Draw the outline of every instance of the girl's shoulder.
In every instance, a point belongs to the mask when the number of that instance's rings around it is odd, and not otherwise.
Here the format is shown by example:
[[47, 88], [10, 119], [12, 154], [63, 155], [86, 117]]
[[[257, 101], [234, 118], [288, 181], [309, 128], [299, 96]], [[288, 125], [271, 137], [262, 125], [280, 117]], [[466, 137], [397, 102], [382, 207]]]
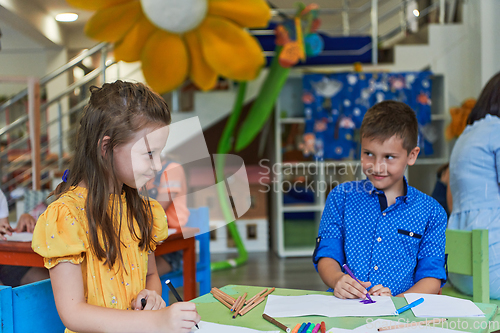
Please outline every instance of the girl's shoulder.
[[62, 194], [48, 206], [46, 211], [50, 212], [59, 211], [63, 214], [65, 213], [73, 215], [78, 216], [80, 212], [84, 211], [85, 204], [86, 198], [86, 193], [81, 188], [77, 187], [78, 188], [71, 189], [66, 192]]

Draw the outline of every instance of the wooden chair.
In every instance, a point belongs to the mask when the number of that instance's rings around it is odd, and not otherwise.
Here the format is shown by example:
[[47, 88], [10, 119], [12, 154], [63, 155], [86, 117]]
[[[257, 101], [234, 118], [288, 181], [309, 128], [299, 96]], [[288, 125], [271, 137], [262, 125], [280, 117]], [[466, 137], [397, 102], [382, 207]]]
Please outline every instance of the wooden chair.
[[[199, 284], [199, 292], [201, 296], [211, 291], [210, 243], [209, 220], [209, 211], [208, 207], [201, 207], [196, 209], [190, 209], [190, 215], [186, 226], [191, 227], [200, 228], [200, 233], [195, 238], [198, 243], [199, 253], [196, 265], [196, 280]], [[160, 277], [162, 285], [162, 297], [169, 305], [169, 289], [164, 282], [169, 279], [176, 288], [183, 285], [183, 271], [181, 270], [170, 272]]]
[[442, 294], [461, 298], [470, 299], [475, 302], [486, 303], [490, 303], [489, 288], [489, 251], [488, 230], [484, 229], [477, 229], [470, 231], [448, 229], [446, 232], [446, 248], [445, 252], [448, 256], [447, 260], [448, 272], [473, 276], [473, 297], [461, 293], [448, 283], [442, 290]]

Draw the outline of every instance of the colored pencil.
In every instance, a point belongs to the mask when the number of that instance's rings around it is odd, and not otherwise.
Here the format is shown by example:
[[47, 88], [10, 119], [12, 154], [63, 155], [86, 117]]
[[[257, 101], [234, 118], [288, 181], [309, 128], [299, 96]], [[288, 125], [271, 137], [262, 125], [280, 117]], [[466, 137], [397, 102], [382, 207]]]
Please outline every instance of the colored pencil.
[[291, 332], [292, 333], [297, 333], [301, 325], [299, 322], [293, 329]]
[[242, 316], [246, 313], [252, 309], [257, 305], [264, 300], [266, 296], [273, 292], [276, 289], [273, 287], [261, 296], [255, 300], [251, 303], [249, 303], [244, 307], [240, 310], [239, 314]]
[[326, 325], [324, 321], [322, 321], [321, 324], [321, 333], [326, 333]]
[[[182, 299], [173, 285], [170, 280], [166, 280], [165, 282], [173, 294], [175, 298], [176, 298], [178, 302], [183, 302], [183, 300]], [[198, 330], [199, 328], [199, 327], [196, 323], [195, 325]]]
[[261, 291], [245, 302], [245, 304], [247, 304], [251, 302], [252, 302], [259, 297], [268, 290], [266, 287], [265, 289]]
[[283, 330], [287, 333], [290, 333], [291, 331], [292, 330], [285, 325], [279, 322], [275, 319], [271, 317], [264, 313], [263, 312], [262, 316], [264, 319], [276, 326]]
[[238, 303], [235, 308], [234, 312], [235, 312], [232, 317], [234, 320], [237, 317], [240, 311], [243, 307], [245, 302], [245, 299], [247, 295], [246, 291], [242, 297], [241, 295], [241, 298], [239, 302], [236, 303]]
[[229, 309], [231, 309], [232, 306], [228, 303], [222, 298], [218, 295], [217, 294], [213, 294], [213, 296]]
[[447, 318], [438, 318], [436, 319], [423, 321], [410, 323], [408, 324], [402, 324], [378, 328], [378, 331], [383, 331], [395, 329], [411, 327], [432, 324], [436, 323], [440, 323], [447, 320]]
[[317, 323], [319, 324], [316, 324], [312, 331], [312, 333], [317, 333], [319, 330], [321, 326], [321, 324]]
[[215, 287], [211, 288], [226, 300], [227, 302], [231, 304], [235, 304], [233, 303], [237, 300], [219, 289]]
[[302, 323], [300, 327], [297, 332], [297, 333], [301, 333], [303, 330], [303, 329], [306, 325], [306, 323]]
[[237, 305], [239, 305], [240, 301], [241, 303], [242, 297], [243, 296], [239, 296], [234, 303], [231, 309], [231, 311], [234, 311]]

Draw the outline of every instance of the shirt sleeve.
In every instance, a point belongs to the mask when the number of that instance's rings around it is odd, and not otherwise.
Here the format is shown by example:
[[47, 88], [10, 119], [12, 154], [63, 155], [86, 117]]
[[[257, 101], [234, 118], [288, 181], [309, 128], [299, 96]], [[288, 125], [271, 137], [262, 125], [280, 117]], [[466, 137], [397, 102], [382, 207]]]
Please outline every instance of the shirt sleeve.
[[150, 245], [152, 251], [156, 250], [156, 244], [164, 240], [168, 237], [168, 230], [167, 217], [164, 210], [160, 204], [155, 200], [151, 199], [150, 203], [153, 215], [153, 236]]
[[445, 258], [446, 231], [447, 217], [445, 210], [436, 202], [435, 202], [433, 210], [430, 216], [428, 224], [419, 247], [419, 250], [417, 258], [417, 266], [415, 272], [414, 284], [423, 278], [430, 277], [442, 280], [441, 287], [446, 283]]
[[330, 192], [321, 219], [316, 246], [313, 256], [313, 260], [316, 270], [319, 260], [324, 257], [332, 258], [338, 262], [341, 267], [345, 263], [344, 240], [344, 229], [343, 225], [345, 205], [345, 192], [341, 184]]
[[84, 260], [88, 247], [86, 232], [81, 224], [71, 212], [67, 206], [63, 203], [58, 202], [50, 205], [37, 221], [33, 235], [32, 246], [33, 250], [44, 258], [44, 265], [48, 270], [61, 262], [70, 262], [75, 264], [79, 264]]
[[494, 156], [495, 160], [495, 165], [497, 177], [497, 181], [500, 185], [500, 133], [497, 131], [493, 133], [492, 134], [490, 138], [490, 142]]
[[3, 192], [0, 189], [0, 218], [5, 218], [9, 216], [8, 205], [6, 198]]

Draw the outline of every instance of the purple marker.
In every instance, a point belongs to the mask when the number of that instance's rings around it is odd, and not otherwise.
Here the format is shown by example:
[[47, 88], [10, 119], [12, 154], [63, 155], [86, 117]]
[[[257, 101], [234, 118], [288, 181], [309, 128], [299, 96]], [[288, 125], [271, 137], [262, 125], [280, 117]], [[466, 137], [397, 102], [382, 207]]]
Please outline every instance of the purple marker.
[[[346, 272], [356, 281], [361, 285], [363, 286], [361, 283], [354, 275], [347, 265], [348, 264], [344, 264], [343, 267]], [[368, 292], [367, 291], [366, 297], [367, 295], [368, 300], [365, 300], [361, 301], [362, 303], [367, 304], [371, 303], [375, 303], [376, 302], [372, 300]]]

